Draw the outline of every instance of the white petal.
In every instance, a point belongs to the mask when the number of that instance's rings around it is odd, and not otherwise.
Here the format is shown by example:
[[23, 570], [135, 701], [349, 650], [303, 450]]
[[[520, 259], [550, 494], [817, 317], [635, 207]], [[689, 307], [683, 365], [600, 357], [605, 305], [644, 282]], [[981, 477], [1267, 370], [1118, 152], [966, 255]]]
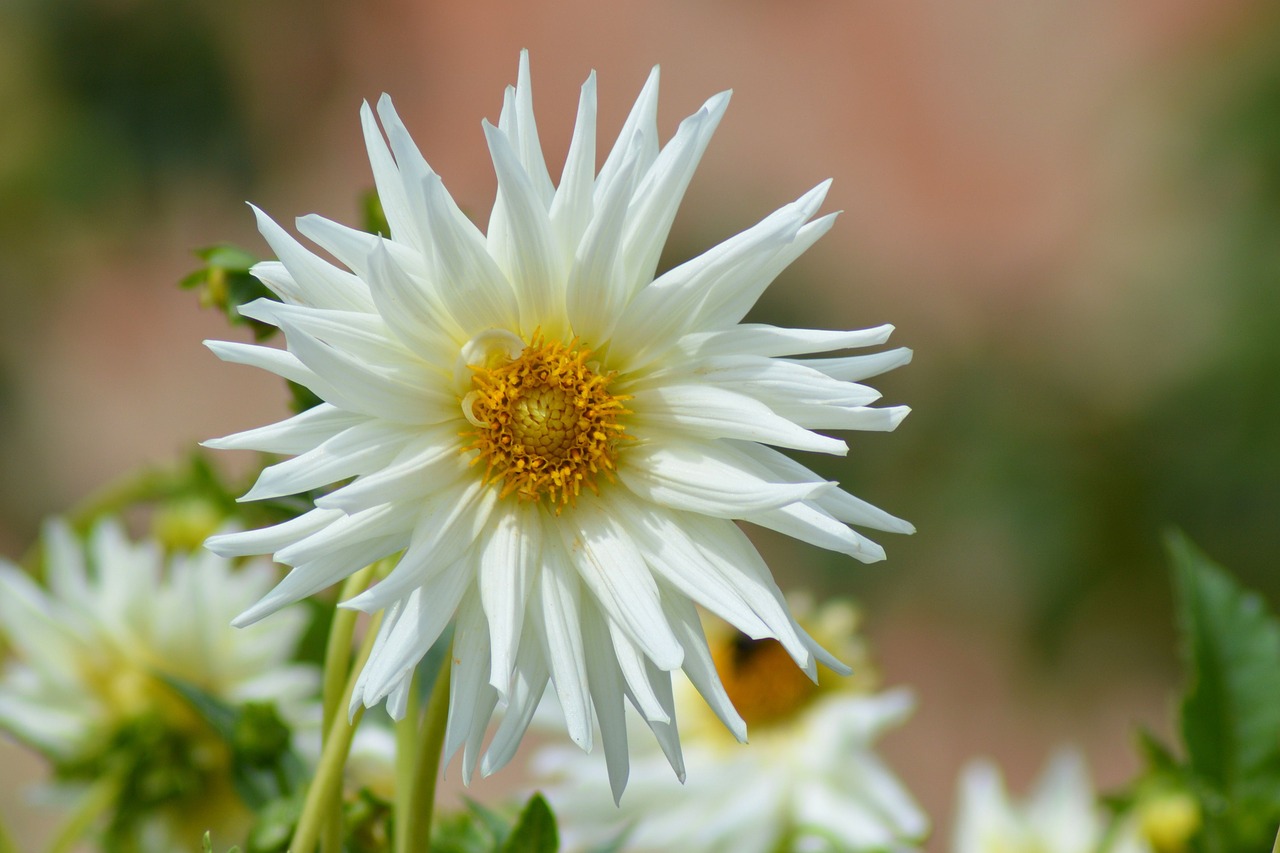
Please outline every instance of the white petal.
[[544, 645], [544, 654], [549, 666], [552, 680], [565, 720], [565, 725], [571, 740], [586, 751], [591, 751], [593, 718], [591, 708], [580, 615], [581, 599], [581, 584], [574, 570], [568, 564], [560, 548], [546, 548], [535, 599], [541, 610], [541, 619], [535, 626]]
[[326, 403], [321, 403], [285, 420], [272, 424], [201, 442], [203, 446], [219, 449], [253, 450], [271, 453], [296, 455], [311, 449], [341, 432], [366, 420], [364, 416], [344, 411]]
[[456, 415], [456, 403], [437, 388], [439, 383], [430, 381], [430, 369], [424, 364], [405, 364], [399, 369], [381, 369], [323, 342], [286, 322], [284, 327], [290, 351], [316, 374], [309, 385], [320, 397], [342, 408], [379, 418], [406, 424], [436, 423]]
[[[451, 653], [451, 683], [449, 709], [443, 753], [445, 765], [471, 737], [475, 729], [483, 736], [498, 695], [487, 683], [488, 662], [490, 657], [489, 633], [477, 593], [472, 592], [460, 602]], [[464, 759], [463, 773], [468, 782], [474, 765]]]
[[272, 553], [283, 549], [327, 527], [332, 523], [344, 517], [344, 513], [334, 510], [315, 509], [276, 525], [249, 531], [218, 534], [210, 537], [204, 544], [212, 552], [224, 557], [237, 557]]
[[684, 653], [662, 614], [656, 584], [635, 545], [625, 533], [623, 527], [590, 501], [582, 500], [573, 511], [573, 525], [561, 524], [555, 525], [559, 530], [569, 559], [612, 623], [617, 623], [638, 647], [663, 670], [678, 669]]
[[311, 369], [304, 365], [292, 352], [263, 346], [234, 342], [207, 340], [203, 343], [220, 359], [225, 362], [250, 366], [265, 370], [293, 382], [309, 387], [322, 383]]
[[772, 482], [761, 474], [757, 465], [738, 451], [722, 442], [696, 442], [663, 435], [649, 443], [628, 447], [619, 467], [618, 474], [623, 483], [640, 497], [671, 508], [723, 518], [731, 518], [784, 506], [807, 498], [823, 489], [830, 488], [829, 484], [800, 484]]
[[736, 590], [769, 628], [772, 634], [801, 668], [809, 672], [814, 671], [812, 652], [797, 633], [784, 598], [768, 567], [744, 533], [733, 522], [691, 514], [682, 520], [691, 541]]
[[678, 595], [663, 595], [664, 609], [675, 632], [685, 650], [683, 670], [708, 705], [739, 742], [745, 743], [747, 739], [746, 723], [735, 709], [724, 688], [711, 656], [698, 613], [690, 601]]
[[[288, 301], [317, 307], [369, 312], [374, 308], [366, 285], [356, 276], [337, 268], [310, 252], [259, 209], [251, 204], [261, 233], [290, 274], [297, 287], [297, 292], [277, 294]], [[264, 279], [264, 284], [273, 284]]]
[[789, 448], [840, 455], [846, 454], [848, 449], [845, 442], [809, 431], [775, 414], [765, 403], [745, 394], [712, 385], [669, 384], [636, 391], [628, 404], [637, 414], [638, 423], [701, 438], [714, 439], [726, 438], [756, 441]]
[[408, 547], [394, 569], [380, 582], [364, 593], [346, 602], [340, 606], [373, 612], [406, 595], [414, 588], [424, 585], [468, 551], [484, 529], [496, 499], [495, 491], [477, 480], [465, 481], [459, 486], [445, 487], [425, 501], [421, 507], [411, 507], [418, 520]]
[[[641, 501], [628, 500], [619, 505], [619, 514], [627, 519], [627, 528], [651, 569], [672, 587], [753, 638], [772, 636], [770, 630], [736, 589], [692, 542], [682, 526], [684, 516]], [[619, 496], [610, 496], [614, 502], [622, 500]]]
[[374, 247], [367, 261], [368, 277], [374, 301], [387, 324], [404, 344], [430, 363], [448, 367], [450, 359], [466, 336], [449, 314], [441, 297], [425, 280], [415, 278], [390, 254], [388, 242], [379, 242]]
[[615, 804], [619, 801], [626, 786], [629, 769], [629, 760], [624, 702], [624, 682], [614, 654], [606, 617], [598, 611], [588, 608], [583, 615], [583, 627], [587, 670], [593, 705], [601, 733], [610, 785]]
[[563, 258], [572, 259], [592, 216], [592, 193], [595, 169], [596, 139], [596, 78], [593, 70], [582, 86], [574, 130], [562, 175], [549, 210], [549, 218]]
[[914, 353], [908, 348], [902, 347], [878, 353], [840, 358], [798, 360], [796, 363], [818, 370], [838, 380], [857, 382], [882, 374], [911, 362]]
[[[840, 521], [887, 532], [910, 534], [916, 532], [913, 525], [882, 510], [840, 489], [831, 489], [815, 496], [811, 502]], [[818, 475], [784, 454], [758, 445], [742, 443], [737, 447], [758, 462], [785, 479], [796, 482], [817, 481], [821, 479]]]
[[638, 185], [628, 213], [624, 244], [624, 269], [631, 279], [626, 285], [627, 293], [633, 293], [651, 281], [678, 207], [701, 157], [728, 105], [731, 92], [722, 92], [708, 100], [698, 112], [683, 121], [671, 141], [664, 147]]
[[772, 274], [761, 284], [761, 278], [776, 266], [779, 259], [793, 257], [792, 247], [825, 197], [829, 182], [825, 182], [799, 199], [771, 214], [752, 227], [726, 240], [695, 258], [670, 270], [638, 293], [627, 308], [624, 321], [619, 324], [613, 343], [631, 369], [636, 369], [667, 350], [687, 332], [735, 324], [740, 317], [728, 322], [710, 322], [709, 318], [720, 320], [727, 306], [736, 306], [749, 296], [752, 303], [772, 279]]
[[465, 556], [434, 576], [428, 586], [419, 587], [410, 593], [398, 623], [388, 636], [385, 646], [369, 658], [365, 668], [368, 680], [364, 687], [363, 700], [366, 706], [371, 707], [390, 694], [401, 681], [406, 680], [452, 620], [463, 595], [472, 583], [474, 572], [472, 561]]
[[370, 105], [365, 100], [361, 107], [360, 114], [362, 129], [380, 203], [391, 230], [390, 237], [421, 249], [419, 228], [407, 196], [404, 181], [379, 128]]
[[552, 324], [563, 315], [562, 294], [562, 254], [553, 237], [546, 207], [538, 196], [533, 182], [524, 170], [504, 133], [486, 122], [484, 128], [504, 201], [505, 227], [508, 238], [502, 247], [506, 250], [497, 259], [503, 271], [510, 280], [519, 299], [521, 328], [530, 335], [538, 326], [553, 334]]
[[[628, 696], [647, 722], [668, 723], [673, 718], [656, 694], [654, 681], [650, 681], [650, 674], [645, 665], [646, 659], [627, 634], [616, 622], [611, 621], [609, 627], [614, 653], [625, 682]], [[670, 674], [662, 671], [660, 676], [665, 676], [669, 685]]]
[[517, 83], [515, 88], [514, 107], [517, 133], [511, 137], [519, 156], [519, 161], [530, 179], [531, 185], [544, 211], [550, 206], [555, 189], [547, 170], [540, 143], [533, 107], [531, 78], [528, 51], [523, 49], [520, 56]]
[[414, 435], [400, 426], [378, 421], [365, 421], [347, 429], [330, 439], [294, 458], [265, 468], [252, 488], [239, 501], [254, 501], [309, 491], [339, 480], [380, 469], [393, 459]]
[[549, 678], [548, 668], [537, 643], [526, 643], [521, 646], [507, 708], [490, 744], [481, 761], [481, 771], [484, 776], [490, 775], [507, 764], [513, 756], [546, 689]]
[[231, 623], [237, 627], [245, 627], [275, 613], [280, 609], [329, 587], [364, 567], [400, 550], [404, 544], [404, 536], [394, 535], [360, 539], [352, 543], [334, 548], [323, 555], [295, 567], [269, 592], [253, 605], [242, 612]]
[[523, 627], [532, 584], [541, 561], [541, 525], [536, 516], [536, 511], [512, 502], [503, 502], [496, 507], [484, 540], [478, 563], [479, 596], [489, 628], [491, 655], [489, 681], [501, 699], [506, 699]]
[[460, 210], [444, 188], [438, 176], [430, 175], [424, 182], [423, 190], [426, 198], [428, 223], [441, 275], [449, 284], [439, 290], [451, 315], [468, 337], [490, 327], [518, 328], [519, 308], [514, 292], [499, 267], [489, 255], [482, 235]]
[[409, 440], [401, 443], [402, 449], [386, 464], [375, 471], [364, 474], [351, 483], [316, 499], [316, 506], [339, 509], [351, 513], [382, 503], [418, 500], [440, 488], [442, 484], [457, 481], [469, 466], [459, 450], [456, 423], [447, 423], [425, 429]]
[[768, 528], [819, 547], [847, 554], [864, 563], [876, 562], [885, 559], [885, 553], [882, 547], [851, 529], [820, 508], [807, 504], [793, 504], [788, 506], [742, 516], [743, 520]]
[[630, 295], [624, 277], [616, 274], [622, 243], [621, 237], [637, 165], [637, 154], [622, 162], [606, 193], [596, 196], [593, 214], [577, 248], [567, 282], [566, 309], [574, 333], [593, 345], [608, 339]]
[[601, 201], [609, 192], [624, 162], [634, 157], [640, 171], [647, 171], [657, 154], [657, 137], [656, 118], [660, 70], [656, 65], [650, 73], [618, 136], [617, 141], [607, 157], [596, 181], [594, 196], [596, 209], [601, 208]]
[[678, 345], [681, 351], [692, 357], [708, 357], [720, 355], [750, 354], [764, 356], [786, 356], [879, 345], [887, 341], [895, 327], [888, 324], [864, 330], [840, 331], [796, 329], [777, 327], [761, 324], [741, 324], [728, 329], [693, 333], [681, 338]]
[[336, 548], [344, 547], [360, 539], [380, 539], [388, 536], [403, 535], [417, 512], [417, 508], [391, 505], [383, 505], [349, 515], [337, 511], [317, 510], [312, 512], [332, 513], [333, 520], [321, 529], [276, 552], [275, 557], [278, 562], [296, 566], [321, 558]]

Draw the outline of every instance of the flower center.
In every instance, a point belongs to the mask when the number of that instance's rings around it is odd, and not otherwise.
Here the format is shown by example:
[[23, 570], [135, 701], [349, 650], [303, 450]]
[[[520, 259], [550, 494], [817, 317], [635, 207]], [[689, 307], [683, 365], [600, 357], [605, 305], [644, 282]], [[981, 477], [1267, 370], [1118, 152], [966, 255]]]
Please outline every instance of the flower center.
[[713, 648], [713, 660], [729, 699], [749, 726], [768, 726], [791, 719], [823, 691], [823, 687], [814, 684], [794, 662], [780, 644], [773, 640], [756, 640], [740, 633]]
[[544, 342], [537, 332], [529, 344], [514, 357], [508, 352], [489, 353], [480, 364], [470, 364], [472, 390], [463, 399], [463, 411], [475, 428], [469, 449], [478, 451], [473, 464], [484, 460], [487, 480], [503, 483], [501, 496], [515, 494], [525, 500], [537, 501], [546, 496], [551, 504], [562, 506], [572, 503], [584, 488], [597, 491], [595, 479], [599, 474], [611, 480], [620, 442], [625, 438], [625, 428], [617, 419], [628, 412], [621, 405], [626, 396], [610, 394], [608, 388], [614, 374], [598, 372], [598, 366], [587, 361], [591, 351], [574, 341], [566, 345], [558, 341]]

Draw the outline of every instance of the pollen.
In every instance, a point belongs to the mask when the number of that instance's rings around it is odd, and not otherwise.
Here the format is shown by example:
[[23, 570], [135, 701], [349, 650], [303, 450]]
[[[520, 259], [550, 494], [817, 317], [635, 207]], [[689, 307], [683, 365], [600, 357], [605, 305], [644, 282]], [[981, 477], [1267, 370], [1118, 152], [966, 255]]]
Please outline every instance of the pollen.
[[629, 413], [622, 404], [629, 397], [610, 393], [609, 386], [615, 374], [601, 371], [589, 358], [592, 352], [578, 343], [545, 342], [538, 333], [514, 358], [508, 353], [488, 358], [481, 364], [471, 364], [471, 390], [462, 401], [464, 413], [475, 429], [468, 450], [477, 451], [472, 464], [485, 463], [487, 480], [501, 484], [501, 495], [532, 501], [545, 500], [557, 510], [573, 503], [583, 490], [598, 491], [597, 479], [612, 481], [620, 445], [627, 437], [620, 418]]

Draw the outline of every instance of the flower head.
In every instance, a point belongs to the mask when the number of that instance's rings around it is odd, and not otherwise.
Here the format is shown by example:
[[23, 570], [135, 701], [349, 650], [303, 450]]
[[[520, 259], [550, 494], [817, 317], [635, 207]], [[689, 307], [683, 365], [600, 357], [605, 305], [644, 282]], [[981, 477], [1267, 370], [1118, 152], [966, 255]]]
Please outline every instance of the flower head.
[[709, 716], [688, 680], [677, 679], [675, 697], [683, 721], [682, 748], [690, 779], [682, 786], [672, 779], [656, 749], [638, 749], [632, 760], [632, 779], [627, 796], [615, 810], [594, 780], [599, 771], [592, 759], [559, 747], [546, 748], [532, 763], [561, 822], [561, 831], [570, 848], [593, 849], [624, 834], [628, 850], [694, 849], [711, 853], [766, 853], [777, 850], [828, 851], [912, 850], [928, 831], [928, 820], [872, 747], [882, 733], [906, 720], [915, 702], [903, 689], [876, 692], [875, 677], [855, 634], [856, 614], [845, 602], [833, 602], [814, 612], [793, 603], [803, 627], [855, 666], [853, 678], [836, 678], [825, 672], [815, 685], [801, 676], [774, 640], [752, 640], [739, 632], [710, 629], [711, 653], [730, 698], [754, 729], [749, 749], [733, 741]]
[[[1106, 836], [1106, 826], [1083, 759], [1077, 751], [1063, 750], [1056, 754], [1031, 792], [1021, 804], [1010, 801], [997, 767], [985, 761], [971, 763], [962, 774], [952, 847], [953, 853], [1096, 853]], [[1110, 838], [1107, 849], [1116, 853], [1150, 853], [1150, 849], [1140, 837], [1132, 821], [1124, 821]]]
[[316, 499], [314, 510], [276, 527], [212, 538], [207, 546], [224, 555], [271, 553], [293, 571], [237, 622], [247, 625], [378, 560], [399, 554], [389, 574], [344, 606], [387, 613], [352, 702], [388, 702], [393, 715], [403, 714], [411, 671], [448, 624], [456, 622], [446, 754], [464, 749], [464, 777], [476, 767], [487, 722], [499, 704], [507, 710], [481, 766], [488, 773], [510, 759], [547, 684], [555, 686], [572, 740], [587, 749], [600, 729], [616, 794], [627, 776], [623, 696], [637, 706], [679, 769], [669, 673], [682, 667], [734, 733], [746, 731], [715, 674], [694, 603], [701, 604], [753, 638], [772, 637], [811, 676], [818, 660], [844, 670], [795, 624], [765, 564], [734, 522], [742, 519], [866, 561], [883, 559], [883, 550], [847, 525], [909, 533], [911, 526], [841, 490], [770, 446], [843, 455], [847, 445], [814, 429], [892, 430], [908, 410], [869, 407], [880, 395], [858, 381], [908, 362], [909, 350], [813, 359], [801, 355], [882, 344], [892, 327], [849, 332], [784, 329], [740, 321], [776, 275], [830, 228], [834, 215], [817, 217], [827, 183], [703, 254], [655, 278], [658, 259], [681, 197], [730, 97], [714, 95], [659, 149], [655, 124], [658, 75], [655, 69], [597, 174], [594, 75], [582, 87], [576, 126], [558, 186], [549, 178], [534, 122], [527, 56], [522, 54], [517, 85], [507, 91], [497, 126], [483, 125], [499, 184], [486, 234], [464, 216], [414, 145], [387, 97], [361, 113], [369, 156], [391, 234], [376, 237], [312, 215], [299, 218], [297, 228], [348, 268], [326, 263], [261, 213], [258, 225], [280, 260], [253, 269], [281, 300], [248, 304], [242, 313], [284, 330], [287, 350], [211, 341], [220, 358], [263, 368], [311, 388], [324, 403], [285, 421], [209, 443], [295, 455], [267, 469], [245, 499], [281, 496], [350, 481]]
[[183, 839], [187, 848], [208, 828], [244, 826], [251, 815], [231, 788], [229, 747], [176, 688], [179, 681], [226, 705], [271, 701], [288, 717], [302, 713], [319, 680], [314, 668], [289, 663], [305, 622], [302, 612], [243, 633], [229, 628], [229, 619], [268, 590], [275, 574], [264, 560], [234, 570], [229, 562], [205, 551], [166, 557], [155, 541], [130, 542], [116, 521], [101, 521], [84, 544], [59, 520], [47, 525], [44, 539], [47, 592], [16, 566], [0, 561], [0, 628], [17, 657], [0, 679], [0, 727], [52, 759], [58, 779], [99, 781], [116, 775], [120, 798], [115, 827]]

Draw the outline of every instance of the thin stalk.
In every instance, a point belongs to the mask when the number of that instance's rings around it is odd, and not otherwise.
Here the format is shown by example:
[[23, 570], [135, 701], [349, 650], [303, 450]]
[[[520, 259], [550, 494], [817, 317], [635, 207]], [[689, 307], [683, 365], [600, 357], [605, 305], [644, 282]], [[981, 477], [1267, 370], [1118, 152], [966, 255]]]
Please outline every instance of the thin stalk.
[[113, 803], [117, 794], [118, 784], [116, 779], [109, 777], [100, 781], [90, 789], [53, 839], [47, 849], [47, 853], [69, 853], [86, 834], [99, 817], [106, 812]]
[[[323, 700], [322, 736], [327, 734], [342, 705], [343, 691], [346, 685], [355, 626], [359, 612], [339, 607], [335, 611], [327, 642], [324, 663], [322, 696]], [[339, 601], [346, 600], [367, 588], [378, 564], [374, 562], [347, 578], [340, 590]]]
[[[324, 662], [322, 694], [322, 748], [335, 721], [344, 705], [343, 696], [348, 676], [354, 631], [358, 615], [357, 611], [336, 607], [327, 640]], [[333, 809], [327, 814], [321, 832], [320, 845], [323, 852], [340, 850], [343, 826], [341, 809]], [[344, 601], [367, 588], [377, 566], [376, 562], [350, 576], [341, 587], [338, 601]]]
[[[324, 745], [316, 773], [307, 792], [299, 822], [289, 848], [292, 853], [313, 853], [323, 826], [332, 812], [341, 810], [342, 802], [342, 773], [355, 731], [363, 715], [363, 708], [358, 708], [350, 723], [339, 713], [335, 716], [324, 737]], [[346, 683], [342, 698], [342, 706], [348, 706], [359, 674], [370, 654], [383, 615], [381, 611], [372, 618]]]
[[409, 806], [403, 816], [408, 825], [405, 832], [405, 846], [399, 853], [429, 853], [431, 830], [437, 784], [440, 773], [440, 762], [448, 716], [452, 655], [452, 648], [443, 661], [430, 696], [416, 754], [411, 792], [407, 799]]
[[421, 723], [420, 706], [418, 695], [418, 676], [416, 670], [409, 691], [408, 705], [404, 717], [395, 724], [396, 749], [395, 760], [394, 832], [394, 848], [395, 853], [408, 853], [409, 814], [412, 807], [414, 768]]

